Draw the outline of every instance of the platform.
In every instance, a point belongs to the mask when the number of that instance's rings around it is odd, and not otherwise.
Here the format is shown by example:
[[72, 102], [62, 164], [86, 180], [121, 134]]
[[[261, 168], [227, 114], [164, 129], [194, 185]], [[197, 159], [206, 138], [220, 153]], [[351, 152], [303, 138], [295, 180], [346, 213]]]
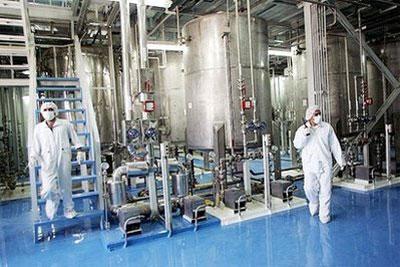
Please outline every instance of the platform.
[[[162, 221], [153, 221], [151, 222], [146, 222], [141, 225], [143, 231], [142, 234], [136, 235], [132, 235], [128, 237], [128, 242], [127, 246], [129, 246], [140, 242], [152, 240], [168, 236], [168, 231], [166, 230]], [[124, 235], [118, 226], [114, 226], [109, 230], [105, 230], [101, 232], [101, 237], [103, 244], [107, 250], [111, 251], [116, 249], [123, 248], [125, 243]], [[194, 224], [192, 224], [187, 221], [180, 216], [173, 217], [173, 235], [188, 231], [193, 231], [195, 227], [194, 228]], [[208, 215], [207, 220], [203, 220], [198, 222], [198, 231], [205, 227], [216, 226], [220, 224], [220, 222], [215, 216]]]
[[339, 187], [346, 189], [351, 190], [358, 192], [369, 192], [375, 190], [400, 184], [400, 177], [395, 177], [388, 181], [387, 179], [378, 180], [373, 183], [366, 183], [358, 181], [353, 179], [346, 180], [340, 179], [342, 178], [335, 177], [333, 180], [333, 185]]
[[261, 201], [255, 200], [246, 204], [247, 209], [239, 216], [237, 213], [235, 214], [232, 209], [225, 207], [207, 207], [206, 209], [207, 213], [218, 218], [221, 222], [221, 225], [228, 225], [237, 223], [269, 215], [275, 214], [281, 212], [286, 211], [305, 206], [308, 204], [305, 199], [294, 196], [290, 206], [285, 202], [278, 198], [272, 197], [272, 209], [267, 211], [264, 205]]

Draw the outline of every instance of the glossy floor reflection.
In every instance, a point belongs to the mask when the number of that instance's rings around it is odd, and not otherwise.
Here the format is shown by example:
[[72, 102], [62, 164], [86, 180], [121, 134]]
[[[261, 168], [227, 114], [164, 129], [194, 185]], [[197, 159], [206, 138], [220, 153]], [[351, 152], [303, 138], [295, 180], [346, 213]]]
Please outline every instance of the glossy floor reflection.
[[333, 198], [333, 221], [327, 225], [321, 225], [316, 217], [311, 219], [306, 208], [305, 208], [235, 225], [224, 227], [217, 226], [202, 230], [196, 233], [188, 232], [176, 235], [171, 238], [160, 239], [145, 243], [139, 243], [127, 248], [107, 253], [101, 242], [99, 230], [70, 234], [66, 237], [60, 237], [50, 242], [45, 242], [35, 245], [32, 241], [29, 201], [17, 201], [0, 204], [0, 261], [3, 266], [163, 266], [368, 266], [397, 266], [400, 261], [399, 247], [400, 243], [400, 187], [363, 194], [334, 189]]

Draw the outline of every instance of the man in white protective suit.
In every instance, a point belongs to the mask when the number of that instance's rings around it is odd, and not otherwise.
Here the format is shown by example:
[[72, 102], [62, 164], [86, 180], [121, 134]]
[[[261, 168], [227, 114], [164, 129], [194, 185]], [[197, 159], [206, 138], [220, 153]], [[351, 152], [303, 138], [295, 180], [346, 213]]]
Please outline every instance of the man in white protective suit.
[[48, 218], [52, 220], [57, 213], [59, 203], [61, 198], [63, 199], [64, 216], [69, 219], [76, 217], [77, 213], [74, 209], [74, 204], [72, 198], [71, 158], [71, 143], [78, 149], [77, 160], [81, 165], [85, 158], [85, 152], [80, 151], [81, 145], [73, 126], [69, 121], [57, 118], [58, 113], [58, 109], [55, 103], [51, 102], [46, 102], [41, 105], [41, 114], [44, 120], [36, 125], [33, 134], [33, 142], [30, 151], [29, 165], [32, 169], [37, 162], [41, 165], [40, 176], [42, 182], [42, 186], [40, 192], [41, 197], [46, 200], [45, 207], [45, 211]]
[[309, 202], [309, 210], [312, 217], [319, 212], [319, 218], [322, 223], [328, 223], [330, 220], [330, 207], [332, 183], [332, 154], [342, 170], [345, 165], [340, 144], [335, 134], [334, 130], [330, 124], [322, 121], [321, 112], [318, 106], [310, 106], [306, 111], [305, 119], [306, 123], [297, 129], [293, 143], [295, 147], [300, 150], [302, 160], [304, 175], [304, 188], [306, 196]]

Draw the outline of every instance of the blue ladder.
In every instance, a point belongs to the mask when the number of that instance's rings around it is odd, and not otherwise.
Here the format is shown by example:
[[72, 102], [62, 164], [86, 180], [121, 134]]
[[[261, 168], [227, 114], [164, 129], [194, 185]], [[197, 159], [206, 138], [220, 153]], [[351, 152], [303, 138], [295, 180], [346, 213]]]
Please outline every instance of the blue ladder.
[[52, 101], [56, 103], [59, 107], [59, 116], [69, 120], [78, 130], [77, 133], [80, 140], [84, 145], [83, 149], [86, 153], [86, 159], [83, 163], [83, 168], [76, 160], [77, 149], [72, 148], [72, 173], [71, 173], [73, 192], [73, 199], [78, 216], [73, 219], [68, 219], [63, 216], [63, 206], [61, 201], [56, 217], [52, 220], [47, 219], [44, 208], [45, 204], [45, 200], [40, 198], [40, 188], [42, 184], [40, 178], [40, 174], [41, 166], [35, 166], [35, 182], [32, 199], [36, 199], [37, 213], [34, 220], [34, 241], [37, 242], [45, 238], [49, 233], [53, 234], [56, 232], [80, 225], [87, 221], [100, 224], [103, 213], [100, 203], [101, 198], [98, 187], [102, 178], [97, 176], [96, 168], [96, 164], [91, 136], [86, 120], [87, 114], [82, 102], [82, 90], [79, 86], [79, 78], [73, 77], [69, 78], [37, 77], [35, 123], [40, 122], [40, 105], [45, 102]]

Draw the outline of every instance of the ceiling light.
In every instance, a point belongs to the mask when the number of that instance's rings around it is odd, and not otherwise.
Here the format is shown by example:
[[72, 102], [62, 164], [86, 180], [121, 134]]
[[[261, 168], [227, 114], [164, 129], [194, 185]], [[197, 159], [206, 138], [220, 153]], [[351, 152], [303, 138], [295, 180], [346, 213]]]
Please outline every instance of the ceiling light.
[[292, 56], [292, 52], [290, 50], [278, 49], [269, 49], [268, 51], [269, 55], [280, 56], [286, 57], [290, 57]]
[[[147, 6], [151, 6], [163, 8], [167, 9], [168, 8], [171, 6], [172, 2], [171, 0], [144, 0], [144, 4]], [[141, 1], [139, 0], [128, 0], [130, 4], [131, 3], [136, 4], [140, 4]], [[112, 0], [115, 1], [121, 1], [121, 0]], [[123, 0], [122, 1], [126, 1], [127, 0]]]
[[184, 51], [186, 47], [187, 46], [181, 45], [179, 45], [173, 42], [159, 42], [149, 41], [147, 44], [147, 49], [149, 50], [153, 50], [172, 51]]

